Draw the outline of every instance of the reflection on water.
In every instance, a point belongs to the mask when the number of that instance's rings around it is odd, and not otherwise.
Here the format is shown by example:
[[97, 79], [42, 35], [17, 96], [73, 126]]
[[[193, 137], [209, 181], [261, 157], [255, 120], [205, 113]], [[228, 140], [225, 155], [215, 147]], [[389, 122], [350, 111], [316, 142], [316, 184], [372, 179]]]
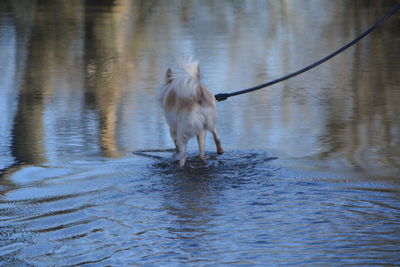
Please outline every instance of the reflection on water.
[[[94, 2], [71, 1], [65, 4], [52, 1], [7, 1], [2, 3], [1, 37], [2, 83], [2, 134], [1, 138], [2, 168], [20, 162], [31, 164], [62, 161], [65, 155], [92, 155], [117, 156], [123, 151], [171, 146], [159, 109], [154, 102], [154, 88], [158, 85], [167, 66], [177, 54], [193, 54], [200, 60], [204, 82], [215, 92], [238, 90], [283, 75], [317, 59], [348, 41], [371, 24], [390, 7], [391, 1], [386, 1], [384, 6], [365, 1], [328, 3], [315, 1], [294, 3], [255, 1], [251, 3], [201, 1], [167, 2], [130, 1]], [[381, 167], [399, 168], [399, 94], [398, 85], [399, 51], [398, 18], [394, 18], [381, 29], [354, 48], [320, 67], [297, 78], [259, 92], [234, 98], [219, 105], [220, 126], [227, 148], [235, 150], [240, 148], [271, 149], [296, 157], [311, 157], [321, 159], [341, 159], [360, 168]], [[298, 12], [305, 4], [310, 12]]]
[[0, 228], [0, 258], [8, 263], [29, 265], [98, 263], [107, 264], [133, 264], [188, 263], [203, 265], [220, 263], [255, 264], [270, 263], [281, 264], [330, 265], [339, 261], [346, 264], [393, 264], [398, 262], [399, 231], [400, 115], [400, 40], [399, 15], [395, 16], [355, 47], [317, 68], [298, 77], [259, 92], [233, 98], [218, 104], [219, 130], [227, 155], [215, 156], [211, 139], [208, 144], [209, 158], [205, 164], [195, 158], [196, 143], [191, 143], [188, 168], [184, 171], [176, 171], [176, 161], [170, 152], [154, 152], [131, 155], [132, 151], [171, 148], [172, 144], [160, 109], [155, 102], [155, 90], [176, 55], [194, 55], [200, 62], [203, 81], [214, 93], [236, 91], [276, 78], [298, 69], [331, 52], [355, 37], [396, 4], [395, 0], [319, 1], [118, 1], [0, 1]]

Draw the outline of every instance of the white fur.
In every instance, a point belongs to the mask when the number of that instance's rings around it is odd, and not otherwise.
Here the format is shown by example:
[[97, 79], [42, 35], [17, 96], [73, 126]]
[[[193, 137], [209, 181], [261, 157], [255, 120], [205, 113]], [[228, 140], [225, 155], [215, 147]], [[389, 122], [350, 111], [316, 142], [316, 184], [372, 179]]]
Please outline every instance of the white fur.
[[184, 58], [178, 61], [178, 67], [174, 71], [168, 70], [166, 75], [166, 79], [163, 85], [158, 88], [158, 98], [163, 109], [170, 131], [171, 136], [175, 144], [180, 156], [180, 167], [183, 167], [185, 163], [185, 154], [187, 144], [190, 138], [197, 136], [199, 148], [200, 158], [205, 159], [204, 151], [205, 135], [206, 130], [212, 132], [217, 148], [217, 153], [222, 154], [223, 152], [218, 134], [216, 130], [216, 103], [215, 98], [210, 91], [200, 84], [200, 79], [199, 64], [191, 58]]

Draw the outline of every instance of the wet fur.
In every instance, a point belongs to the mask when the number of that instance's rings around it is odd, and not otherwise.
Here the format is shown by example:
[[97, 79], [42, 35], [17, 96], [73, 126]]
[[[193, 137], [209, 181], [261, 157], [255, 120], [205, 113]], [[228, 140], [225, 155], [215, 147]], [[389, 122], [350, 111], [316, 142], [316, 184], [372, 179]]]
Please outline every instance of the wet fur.
[[197, 137], [200, 158], [205, 160], [205, 135], [206, 131], [210, 131], [213, 135], [218, 154], [222, 154], [223, 152], [219, 136], [216, 130], [216, 101], [214, 95], [205, 87], [200, 82], [200, 73], [198, 63], [190, 58], [179, 60], [177, 69], [173, 71], [170, 69], [167, 70], [164, 84], [158, 90], [158, 97], [164, 112], [165, 117], [169, 126], [171, 136], [179, 153], [179, 165], [182, 169], [186, 160], [185, 156], [188, 140], [195, 136]]

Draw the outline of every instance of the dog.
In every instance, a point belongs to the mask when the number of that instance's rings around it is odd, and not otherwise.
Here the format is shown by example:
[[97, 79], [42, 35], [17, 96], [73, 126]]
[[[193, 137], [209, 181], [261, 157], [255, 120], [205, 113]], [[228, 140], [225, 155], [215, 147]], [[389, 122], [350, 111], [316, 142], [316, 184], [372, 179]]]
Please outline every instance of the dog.
[[188, 58], [182, 58], [178, 60], [178, 67], [173, 70], [170, 68], [166, 71], [164, 83], [158, 89], [158, 99], [163, 109], [166, 120], [169, 126], [169, 131], [172, 139], [179, 154], [179, 167], [183, 168], [187, 159], [185, 157], [188, 141], [196, 135], [197, 139], [200, 159], [205, 160], [205, 139], [206, 131], [210, 131], [213, 135], [218, 154], [223, 154], [223, 150], [220, 139], [216, 129], [216, 101], [214, 95], [204, 86], [200, 82], [200, 76], [199, 63], [190, 57]]

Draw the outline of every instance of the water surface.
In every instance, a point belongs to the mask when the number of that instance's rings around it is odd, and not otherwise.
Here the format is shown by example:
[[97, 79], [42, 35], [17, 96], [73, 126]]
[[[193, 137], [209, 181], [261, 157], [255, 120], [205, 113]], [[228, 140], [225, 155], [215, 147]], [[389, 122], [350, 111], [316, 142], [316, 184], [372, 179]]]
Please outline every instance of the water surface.
[[192, 55], [199, 59], [203, 83], [215, 93], [235, 91], [265, 82], [301, 68], [335, 50], [370, 26], [395, 5], [397, 1], [316, 1], [22, 1], [0, 2], [0, 262], [14, 266], [115, 265], [181, 265], [202, 266], [229, 265], [397, 265], [400, 261], [400, 41], [399, 15], [395, 16], [355, 47], [315, 69], [295, 78], [258, 92], [233, 98], [218, 104], [218, 128], [226, 154], [217, 156], [211, 138], [207, 142], [207, 161], [202, 163], [196, 156], [196, 142], [190, 142], [187, 168], [179, 170], [162, 112], [155, 100], [155, 91], [177, 55]]

